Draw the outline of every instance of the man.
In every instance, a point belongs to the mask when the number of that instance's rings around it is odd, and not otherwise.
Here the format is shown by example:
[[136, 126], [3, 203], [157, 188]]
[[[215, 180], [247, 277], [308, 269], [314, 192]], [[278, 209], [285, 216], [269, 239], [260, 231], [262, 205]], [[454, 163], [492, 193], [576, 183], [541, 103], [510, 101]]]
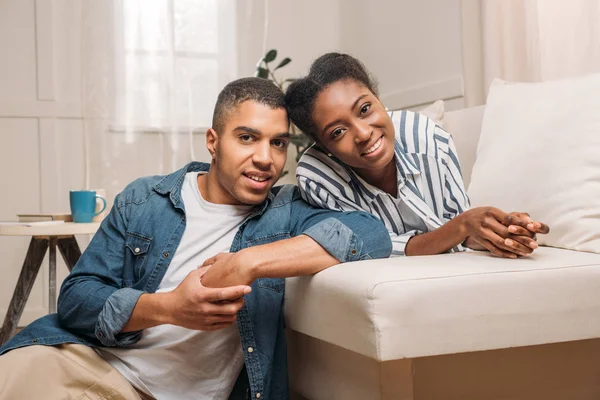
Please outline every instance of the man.
[[0, 350], [0, 398], [94, 398], [225, 399], [229, 398], [280, 399], [288, 398], [286, 355], [282, 310], [284, 277], [311, 274], [341, 262], [389, 256], [392, 244], [383, 225], [369, 214], [322, 211], [303, 203], [295, 186], [272, 187], [281, 174], [286, 160], [289, 122], [280, 90], [268, 80], [247, 77], [228, 84], [219, 95], [213, 117], [213, 127], [207, 131], [207, 146], [212, 156], [212, 164], [192, 163], [169, 176], [138, 179], [117, 196], [112, 209], [76, 266], [61, 287], [57, 312], [29, 325]]

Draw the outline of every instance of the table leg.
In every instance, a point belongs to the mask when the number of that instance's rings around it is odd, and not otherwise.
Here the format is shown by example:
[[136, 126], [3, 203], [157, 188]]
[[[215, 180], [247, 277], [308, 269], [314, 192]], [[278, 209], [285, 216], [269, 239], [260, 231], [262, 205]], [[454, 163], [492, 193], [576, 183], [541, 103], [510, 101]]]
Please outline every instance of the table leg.
[[4, 320], [0, 334], [0, 345], [6, 342], [13, 334], [16, 328], [25, 306], [45, 255], [49, 244], [46, 238], [42, 239], [33, 237], [31, 240], [23, 266], [14, 292]]
[[49, 313], [55, 313], [57, 304], [56, 293], [56, 253], [57, 241], [56, 237], [50, 237], [49, 242]]
[[57, 244], [60, 252], [70, 272], [77, 262], [81, 255], [80, 249], [74, 236], [68, 237], [62, 237], [57, 240]]

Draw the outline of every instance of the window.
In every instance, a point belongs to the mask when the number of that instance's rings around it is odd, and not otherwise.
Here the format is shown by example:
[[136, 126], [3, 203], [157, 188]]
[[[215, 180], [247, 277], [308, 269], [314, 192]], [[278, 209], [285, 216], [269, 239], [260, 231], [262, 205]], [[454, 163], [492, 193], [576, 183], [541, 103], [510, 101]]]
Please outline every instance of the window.
[[122, 22], [122, 38], [116, 38], [118, 56], [116, 62], [117, 80], [116, 125], [145, 130], [171, 131], [175, 128], [181, 131], [210, 126], [214, 104], [220, 89], [228, 82], [236, 77], [235, 36], [235, 0], [121, 0], [122, 7], [117, 7], [117, 12], [122, 14], [115, 20]]

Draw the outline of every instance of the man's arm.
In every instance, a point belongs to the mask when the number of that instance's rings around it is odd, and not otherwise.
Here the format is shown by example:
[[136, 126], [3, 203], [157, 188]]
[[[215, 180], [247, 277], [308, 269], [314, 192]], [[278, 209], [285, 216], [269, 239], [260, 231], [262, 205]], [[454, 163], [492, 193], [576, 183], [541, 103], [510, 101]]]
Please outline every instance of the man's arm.
[[[194, 271], [173, 292], [153, 294], [123, 286], [122, 278], [125, 259], [126, 235], [128, 223], [126, 206], [119, 210], [119, 194], [115, 204], [71, 273], [63, 283], [58, 301], [58, 317], [63, 326], [81, 336], [97, 340], [104, 346], [127, 346], [139, 341], [141, 329], [167, 323], [195, 329], [212, 330], [229, 325], [235, 321], [235, 307], [242, 307], [237, 300], [250, 291], [250, 287], [242, 286], [217, 291], [202, 287], [198, 274], [205, 271]], [[226, 305], [222, 300], [234, 301]]]
[[129, 317], [139, 297], [144, 292], [130, 288], [123, 288], [122, 281], [124, 261], [124, 253], [128, 221], [119, 208], [120, 199], [123, 194], [118, 194], [111, 210], [72, 271], [62, 284], [58, 301], [57, 311], [61, 324], [78, 335], [98, 340], [105, 346], [124, 345], [135, 342], [140, 336], [133, 334], [117, 336]]
[[311, 275], [329, 267], [339, 264], [340, 262], [315, 241], [311, 238], [305, 235], [284, 240], [284, 241], [267, 244], [261, 248], [253, 247], [247, 249], [246, 257], [250, 260], [254, 260], [251, 264], [255, 277], [280, 278], [307, 275]]
[[383, 258], [390, 256], [392, 247], [390, 237], [383, 223], [373, 215], [362, 212], [334, 212], [315, 208], [298, 199], [292, 211], [292, 238], [244, 249], [236, 253], [222, 253], [205, 261], [204, 266], [213, 265], [202, 279], [204, 285], [210, 287], [220, 287], [238, 284], [250, 284], [259, 277], [272, 278], [280, 278], [313, 274], [339, 263], [364, 259]]
[[211, 266], [209, 270], [202, 278], [202, 284], [208, 287], [222, 287], [242, 284], [249, 285], [255, 280], [261, 277], [270, 278], [281, 278], [314, 274], [324, 269], [341, 263], [310, 237], [302, 235], [297, 237], [291, 238], [268, 244], [247, 248], [235, 253], [221, 253], [205, 261], [203, 267]]
[[129, 320], [121, 332], [137, 331], [164, 324], [170, 324], [184, 327], [188, 329], [208, 331], [221, 329], [232, 325], [236, 320], [236, 315], [244, 303], [243, 296], [251, 292], [251, 288], [243, 285], [218, 289], [212, 289], [202, 286], [201, 279], [207, 269], [203, 268], [191, 272], [178, 286], [175, 290], [170, 292], [152, 293], [141, 294]]
[[369, 213], [360, 211], [338, 212], [314, 208], [302, 201], [298, 195], [298, 201], [292, 212], [292, 225], [291, 236], [305, 235], [310, 237], [341, 263], [366, 259], [387, 258], [391, 254], [392, 246], [390, 237], [384, 224], [375, 216]]

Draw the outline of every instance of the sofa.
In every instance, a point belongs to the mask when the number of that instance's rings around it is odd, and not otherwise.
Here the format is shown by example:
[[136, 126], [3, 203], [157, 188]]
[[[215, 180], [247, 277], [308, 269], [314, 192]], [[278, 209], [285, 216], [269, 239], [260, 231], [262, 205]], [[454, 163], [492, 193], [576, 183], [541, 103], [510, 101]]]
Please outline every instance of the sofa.
[[[471, 400], [569, 400], [600, 399], [600, 253], [542, 246], [529, 257], [517, 259], [502, 259], [483, 252], [469, 251], [463, 253], [364, 261], [335, 266], [311, 277], [286, 279], [285, 308], [292, 398], [298, 400], [366, 400]], [[486, 106], [443, 113], [442, 125], [453, 135], [461, 163], [466, 185], [470, 184], [478, 152], [478, 145]]]

